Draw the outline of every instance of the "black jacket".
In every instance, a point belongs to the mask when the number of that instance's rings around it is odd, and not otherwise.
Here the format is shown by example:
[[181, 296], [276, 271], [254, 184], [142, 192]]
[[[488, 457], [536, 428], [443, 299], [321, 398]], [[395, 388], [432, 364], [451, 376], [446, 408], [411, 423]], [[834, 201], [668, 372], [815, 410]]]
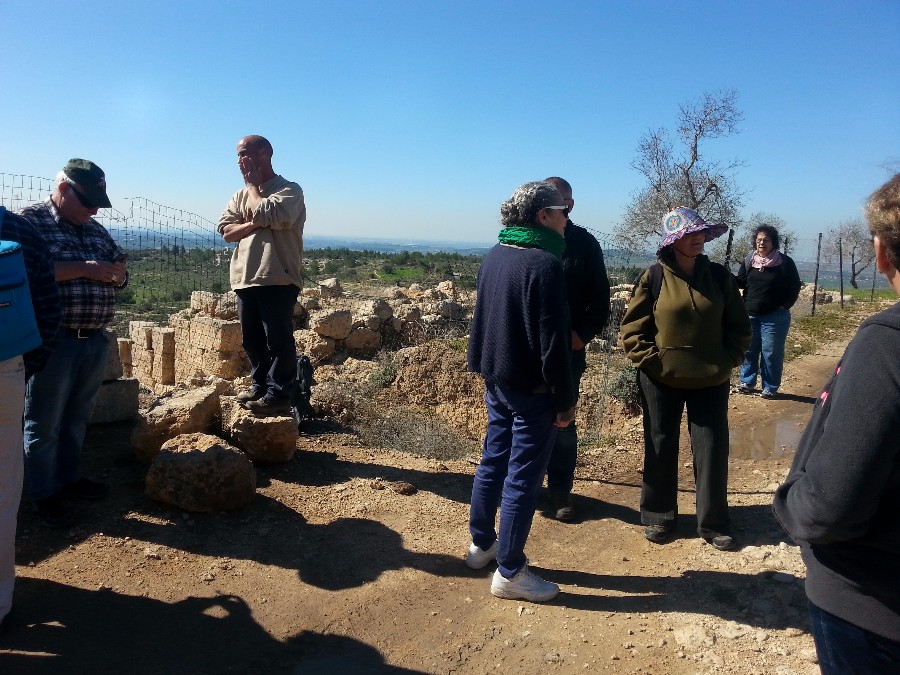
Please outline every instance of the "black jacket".
[[781, 307], [789, 309], [796, 303], [801, 286], [799, 275], [795, 264], [791, 258], [782, 253], [783, 263], [777, 266], [760, 269], [751, 268], [748, 261], [749, 257], [742, 260], [737, 277], [738, 287], [744, 290], [744, 303], [748, 313], [756, 315], [767, 314]]
[[565, 231], [566, 248], [563, 258], [563, 263], [572, 328], [579, 336], [586, 344], [604, 329], [609, 316], [610, 288], [601, 247], [595, 237], [584, 228], [568, 221]]
[[806, 592], [810, 600], [820, 608], [866, 630], [894, 641], [900, 640], [900, 411], [900, 302], [863, 322], [817, 402], [785, 483], [775, 492], [774, 513], [786, 531], [799, 543], [807, 569]]

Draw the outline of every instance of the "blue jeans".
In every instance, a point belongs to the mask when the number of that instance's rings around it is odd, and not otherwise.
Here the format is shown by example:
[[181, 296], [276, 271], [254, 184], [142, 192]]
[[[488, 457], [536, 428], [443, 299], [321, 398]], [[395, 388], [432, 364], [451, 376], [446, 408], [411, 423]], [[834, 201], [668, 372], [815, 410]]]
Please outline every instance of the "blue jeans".
[[[554, 446], [547, 469], [547, 480], [548, 490], [553, 493], [570, 493], [573, 486], [574, 476], [577, 460], [577, 430], [574, 420], [569, 426], [558, 429]], [[572, 374], [576, 389], [580, 388], [580, 381], [586, 369], [586, 355], [585, 350], [572, 350]]]
[[293, 312], [299, 290], [296, 285], [273, 285], [244, 288], [236, 290], [238, 314], [243, 336], [243, 346], [251, 364], [251, 376], [253, 388], [266, 392], [270, 398], [283, 400], [290, 397], [296, 376], [296, 345], [293, 335]]
[[[485, 402], [489, 416], [481, 461], [475, 473], [470, 510], [470, 529], [473, 543], [484, 550], [499, 540], [497, 560], [500, 573], [507, 578], [513, 577], [526, 563], [524, 548], [533, 520], [536, 502], [556, 436], [554, 399], [550, 394], [527, 394], [486, 382]], [[494, 525], [499, 506], [500, 513], [499, 537]]]
[[748, 314], [752, 330], [752, 338], [740, 370], [740, 381], [750, 387], [754, 387], [759, 373], [763, 390], [774, 393], [780, 388], [784, 359], [785, 344], [790, 324], [791, 315], [789, 309], [779, 308], [769, 313], [761, 315]]
[[820, 668], [823, 675], [870, 675], [892, 673], [900, 673], [900, 643], [881, 637], [831, 614], [809, 602], [808, 606], [812, 631]]
[[80, 454], [86, 430], [106, 368], [108, 341], [106, 335], [101, 331], [86, 339], [63, 335], [48, 360], [44, 369], [30, 378], [26, 388], [24, 423], [24, 442], [27, 492], [32, 500], [39, 500], [54, 495], [65, 485], [75, 482], [80, 478]]

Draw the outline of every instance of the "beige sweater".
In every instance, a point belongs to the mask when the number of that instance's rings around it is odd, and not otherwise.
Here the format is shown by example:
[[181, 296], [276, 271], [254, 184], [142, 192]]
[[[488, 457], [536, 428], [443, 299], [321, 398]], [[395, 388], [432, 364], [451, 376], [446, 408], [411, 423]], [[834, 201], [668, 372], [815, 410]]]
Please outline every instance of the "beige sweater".
[[[306, 214], [303, 192], [300, 186], [277, 175], [259, 187], [262, 200], [252, 213], [252, 222], [262, 227], [245, 238], [239, 241], [231, 259], [230, 270], [230, 283], [234, 290], [256, 286], [293, 284], [302, 289], [301, 263], [303, 246], [302, 237]], [[248, 192], [245, 187], [233, 195], [219, 221], [218, 230], [221, 234], [226, 225], [249, 222]]]

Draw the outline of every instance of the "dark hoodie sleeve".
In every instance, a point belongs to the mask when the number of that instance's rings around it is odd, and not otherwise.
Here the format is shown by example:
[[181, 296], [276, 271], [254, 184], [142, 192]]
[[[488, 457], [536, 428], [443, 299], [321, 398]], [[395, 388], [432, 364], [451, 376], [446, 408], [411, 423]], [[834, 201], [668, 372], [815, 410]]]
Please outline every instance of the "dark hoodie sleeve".
[[787, 479], [776, 491], [773, 507], [776, 517], [784, 528], [795, 540], [821, 544], [857, 539], [871, 533], [872, 522], [889, 491], [896, 491], [900, 469], [900, 408], [897, 404], [897, 393], [900, 389], [900, 342], [897, 328], [877, 324], [862, 327], [848, 348], [830, 387], [823, 392], [802, 439]]
[[785, 298], [783, 306], [789, 310], [796, 302], [799, 296], [802, 284], [798, 271], [794, 262], [790, 257], [784, 255], [784, 290]]

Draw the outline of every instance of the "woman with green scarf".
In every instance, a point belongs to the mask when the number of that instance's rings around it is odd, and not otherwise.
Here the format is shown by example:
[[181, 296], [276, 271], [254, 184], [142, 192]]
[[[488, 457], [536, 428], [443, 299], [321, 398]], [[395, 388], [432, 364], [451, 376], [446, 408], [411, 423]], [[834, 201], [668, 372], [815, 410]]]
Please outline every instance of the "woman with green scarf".
[[[498, 567], [492, 578], [491, 593], [496, 597], [537, 602], [553, 599], [559, 592], [558, 585], [545, 581], [528, 570], [524, 548], [532, 524], [536, 501], [559, 427], [565, 427], [573, 421], [576, 392], [571, 375], [571, 334], [561, 256], [565, 249], [564, 232], [568, 214], [562, 195], [549, 183], [531, 182], [519, 187], [501, 207], [501, 229], [498, 244], [487, 254], [478, 273], [477, 298], [469, 339], [468, 369], [484, 377], [488, 422], [481, 461], [474, 478], [470, 516], [471, 543], [465, 562], [472, 569], [484, 568], [496, 560]], [[494, 526], [498, 507], [500, 512], [499, 532]]]

